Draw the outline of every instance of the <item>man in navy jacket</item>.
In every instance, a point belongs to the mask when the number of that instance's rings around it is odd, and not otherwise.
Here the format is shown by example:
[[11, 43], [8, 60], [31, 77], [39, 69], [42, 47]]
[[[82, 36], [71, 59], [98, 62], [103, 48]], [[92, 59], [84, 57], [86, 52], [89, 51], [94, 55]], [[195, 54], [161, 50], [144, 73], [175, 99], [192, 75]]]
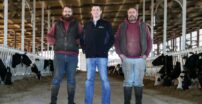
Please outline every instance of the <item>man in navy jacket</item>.
[[112, 46], [114, 41], [114, 37], [112, 33], [112, 27], [110, 23], [102, 19], [101, 20], [101, 16], [102, 10], [101, 12], [101, 7], [97, 5], [93, 5], [91, 9], [91, 12], [93, 19], [89, 21], [84, 25], [83, 34], [81, 41], [81, 46], [83, 50], [83, 51], [86, 55], [87, 61], [87, 74], [86, 87], [85, 100], [85, 104], [93, 104], [94, 84], [96, 69], [97, 66], [100, 76], [100, 77], [102, 84], [102, 104], [110, 104], [110, 86], [107, 75], [108, 52]]

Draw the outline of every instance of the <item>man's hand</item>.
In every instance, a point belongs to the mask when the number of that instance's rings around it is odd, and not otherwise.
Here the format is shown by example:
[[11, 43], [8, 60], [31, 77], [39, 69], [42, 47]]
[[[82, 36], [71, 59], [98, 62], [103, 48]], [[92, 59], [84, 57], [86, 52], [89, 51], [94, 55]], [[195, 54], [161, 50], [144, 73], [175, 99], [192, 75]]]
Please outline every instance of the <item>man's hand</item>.
[[126, 56], [122, 54], [119, 55], [122, 61], [126, 58]]
[[146, 61], [147, 56], [145, 55], [143, 55], [142, 58], [144, 58]]

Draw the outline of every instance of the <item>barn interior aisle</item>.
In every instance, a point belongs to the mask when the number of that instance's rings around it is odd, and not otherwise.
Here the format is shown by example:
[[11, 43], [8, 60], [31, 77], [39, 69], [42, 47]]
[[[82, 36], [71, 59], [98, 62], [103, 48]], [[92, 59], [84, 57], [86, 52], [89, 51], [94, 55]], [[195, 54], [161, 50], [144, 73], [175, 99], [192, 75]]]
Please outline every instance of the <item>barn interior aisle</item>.
[[[52, 26], [57, 20], [61, 18], [62, 9], [66, 4], [70, 4], [73, 9], [73, 16], [78, 19], [79, 22], [83, 27], [86, 22], [92, 18], [90, 11], [92, 5], [97, 4], [102, 8], [102, 18], [110, 22], [112, 26], [112, 32], [115, 34], [119, 25], [127, 16], [127, 11], [129, 7], [133, 7], [138, 10], [139, 20], [145, 22], [151, 32], [152, 42], [152, 51], [146, 61], [146, 69], [144, 79], [144, 91], [143, 104], [202, 104], [202, 0], [0, 0], [0, 84], [0, 104], [47, 104], [50, 102], [51, 84], [54, 68], [53, 62], [54, 56], [54, 46], [49, 44], [46, 37]], [[108, 53], [108, 74], [111, 86], [111, 104], [123, 104], [123, 72], [121, 59], [115, 51], [115, 47], [112, 47]], [[85, 85], [86, 75], [86, 59], [85, 55], [79, 47], [78, 61], [76, 79], [77, 79], [76, 100], [76, 104], [84, 104]], [[61, 85], [58, 100], [58, 104], [67, 104], [67, 98], [66, 79], [64, 79]], [[97, 74], [95, 82], [95, 89], [94, 104], [101, 104], [101, 85], [98, 74]], [[135, 102], [134, 92], [133, 91], [132, 103], [134, 104]]]
[[[17, 81], [14, 85], [9, 87], [10, 88], [6, 88], [1, 85], [0, 86], [0, 104], [48, 104], [50, 100], [50, 82], [51, 78], [49, 77], [45, 77], [47, 78], [43, 78], [41, 81], [33, 80], [35, 79], [26, 78], [25, 81], [19, 82]], [[168, 95], [164, 94], [161, 92], [146, 88], [144, 92], [143, 104], [198, 104], [195, 102], [179, 99], [178, 100], [175, 96], [171, 97]], [[111, 96], [111, 104], [123, 104], [123, 99], [122, 82], [122, 78], [118, 78], [110, 77], [110, 82], [112, 91]], [[77, 72], [76, 78], [77, 80], [76, 100], [76, 104], [83, 104], [84, 100], [85, 86], [84, 88], [86, 73], [82, 72]], [[92, 104], [100, 104], [101, 102], [101, 98], [100, 100], [101, 94], [101, 85], [99, 81], [99, 76], [98, 73], [95, 82], [95, 88], [94, 103]], [[67, 100], [66, 84], [66, 80], [63, 80], [60, 91], [58, 99], [58, 104], [66, 104]], [[134, 104], [134, 94], [132, 97], [132, 103]], [[6, 90], [9, 92], [4, 91]], [[168, 90], [170, 90], [169, 87]], [[8, 90], [10, 90], [12, 91], [8, 91]], [[191, 99], [192, 98], [188, 99], [191, 100]], [[148, 87], [150, 86], [145, 86]]]

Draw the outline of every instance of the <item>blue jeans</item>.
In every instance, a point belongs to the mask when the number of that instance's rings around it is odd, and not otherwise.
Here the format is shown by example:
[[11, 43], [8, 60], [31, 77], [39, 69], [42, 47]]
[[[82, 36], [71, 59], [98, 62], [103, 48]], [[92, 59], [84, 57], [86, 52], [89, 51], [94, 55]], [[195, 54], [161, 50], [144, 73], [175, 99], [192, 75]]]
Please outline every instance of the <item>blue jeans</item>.
[[124, 81], [123, 86], [126, 87], [134, 87], [132, 86], [138, 87], [142, 87], [144, 86], [143, 81], [144, 76], [146, 67], [146, 64], [145, 59], [141, 58], [125, 58], [123, 61], [122, 70], [123, 68], [124, 77]]
[[68, 100], [68, 104], [72, 104], [74, 103], [74, 99], [76, 83], [75, 79], [76, 69], [78, 62], [78, 56], [72, 56], [60, 54], [55, 53], [54, 60], [54, 74], [53, 79], [51, 85], [52, 85], [51, 92], [51, 101], [52, 103], [50, 104], [56, 104], [57, 100], [58, 91], [59, 91], [60, 84], [65, 74], [66, 74], [67, 80], [67, 86]]
[[108, 80], [107, 67], [108, 59], [106, 58], [87, 58], [87, 74], [86, 87], [85, 100], [85, 104], [93, 104], [94, 87], [94, 83], [96, 72], [96, 68], [97, 66], [100, 75], [100, 79], [102, 84], [102, 104], [110, 104], [110, 85]]

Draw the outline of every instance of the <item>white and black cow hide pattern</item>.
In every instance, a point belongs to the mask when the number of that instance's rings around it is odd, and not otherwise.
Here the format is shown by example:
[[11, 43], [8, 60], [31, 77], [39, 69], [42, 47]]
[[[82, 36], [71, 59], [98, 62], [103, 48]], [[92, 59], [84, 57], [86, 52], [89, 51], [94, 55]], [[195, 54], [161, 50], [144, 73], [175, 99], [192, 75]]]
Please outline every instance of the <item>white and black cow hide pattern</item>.
[[193, 87], [194, 86], [198, 86], [198, 88], [201, 88], [202, 84], [202, 53], [197, 54], [195, 53], [189, 53], [192, 54], [188, 57], [184, 57], [185, 61], [184, 70], [180, 75], [178, 79], [178, 83], [179, 81], [177, 88], [180, 89], [186, 90]]
[[30, 58], [26, 55], [26, 52], [25, 54], [15, 53], [12, 58], [12, 67], [14, 68], [19, 64], [25, 65], [27, 67], [31, 67], [31, 71], [36, 74], [37, 78], [40, 79], [41, 77], [41, 73], [38, 69], [35, 63], [34, 64], [35, 61], [32, 62]]
[[166, 56], [162, 54], [163, 55], [161, 55], [155, 59], [152, 63], [154, 66], [158, 66], [163, 65], [161, 69], [159, 70], [155, 76], [155, 81], [154, 85], [157, 86], [157, 85], [161, 85], [161, 84], [165, 86], [169, 86], [174, 85], [174, 80], [177, 79], [177, 78], [179, 75], [181, 71], [179, 70], [181, 70], [180, 67], [180, 63], [178, 62], [176, 62], [176, 64], [174, 68], [173, 67], [173, 61], [172, 56], [167, 56], [166, 54]]
[[0, 82], [2, 82], [6, 85], [11, 85], [12, 83], [12, 74], [10, 70], [10, 67], [6, 67], [3, 61], [0, 59], [0, 80], [1, 78]]

